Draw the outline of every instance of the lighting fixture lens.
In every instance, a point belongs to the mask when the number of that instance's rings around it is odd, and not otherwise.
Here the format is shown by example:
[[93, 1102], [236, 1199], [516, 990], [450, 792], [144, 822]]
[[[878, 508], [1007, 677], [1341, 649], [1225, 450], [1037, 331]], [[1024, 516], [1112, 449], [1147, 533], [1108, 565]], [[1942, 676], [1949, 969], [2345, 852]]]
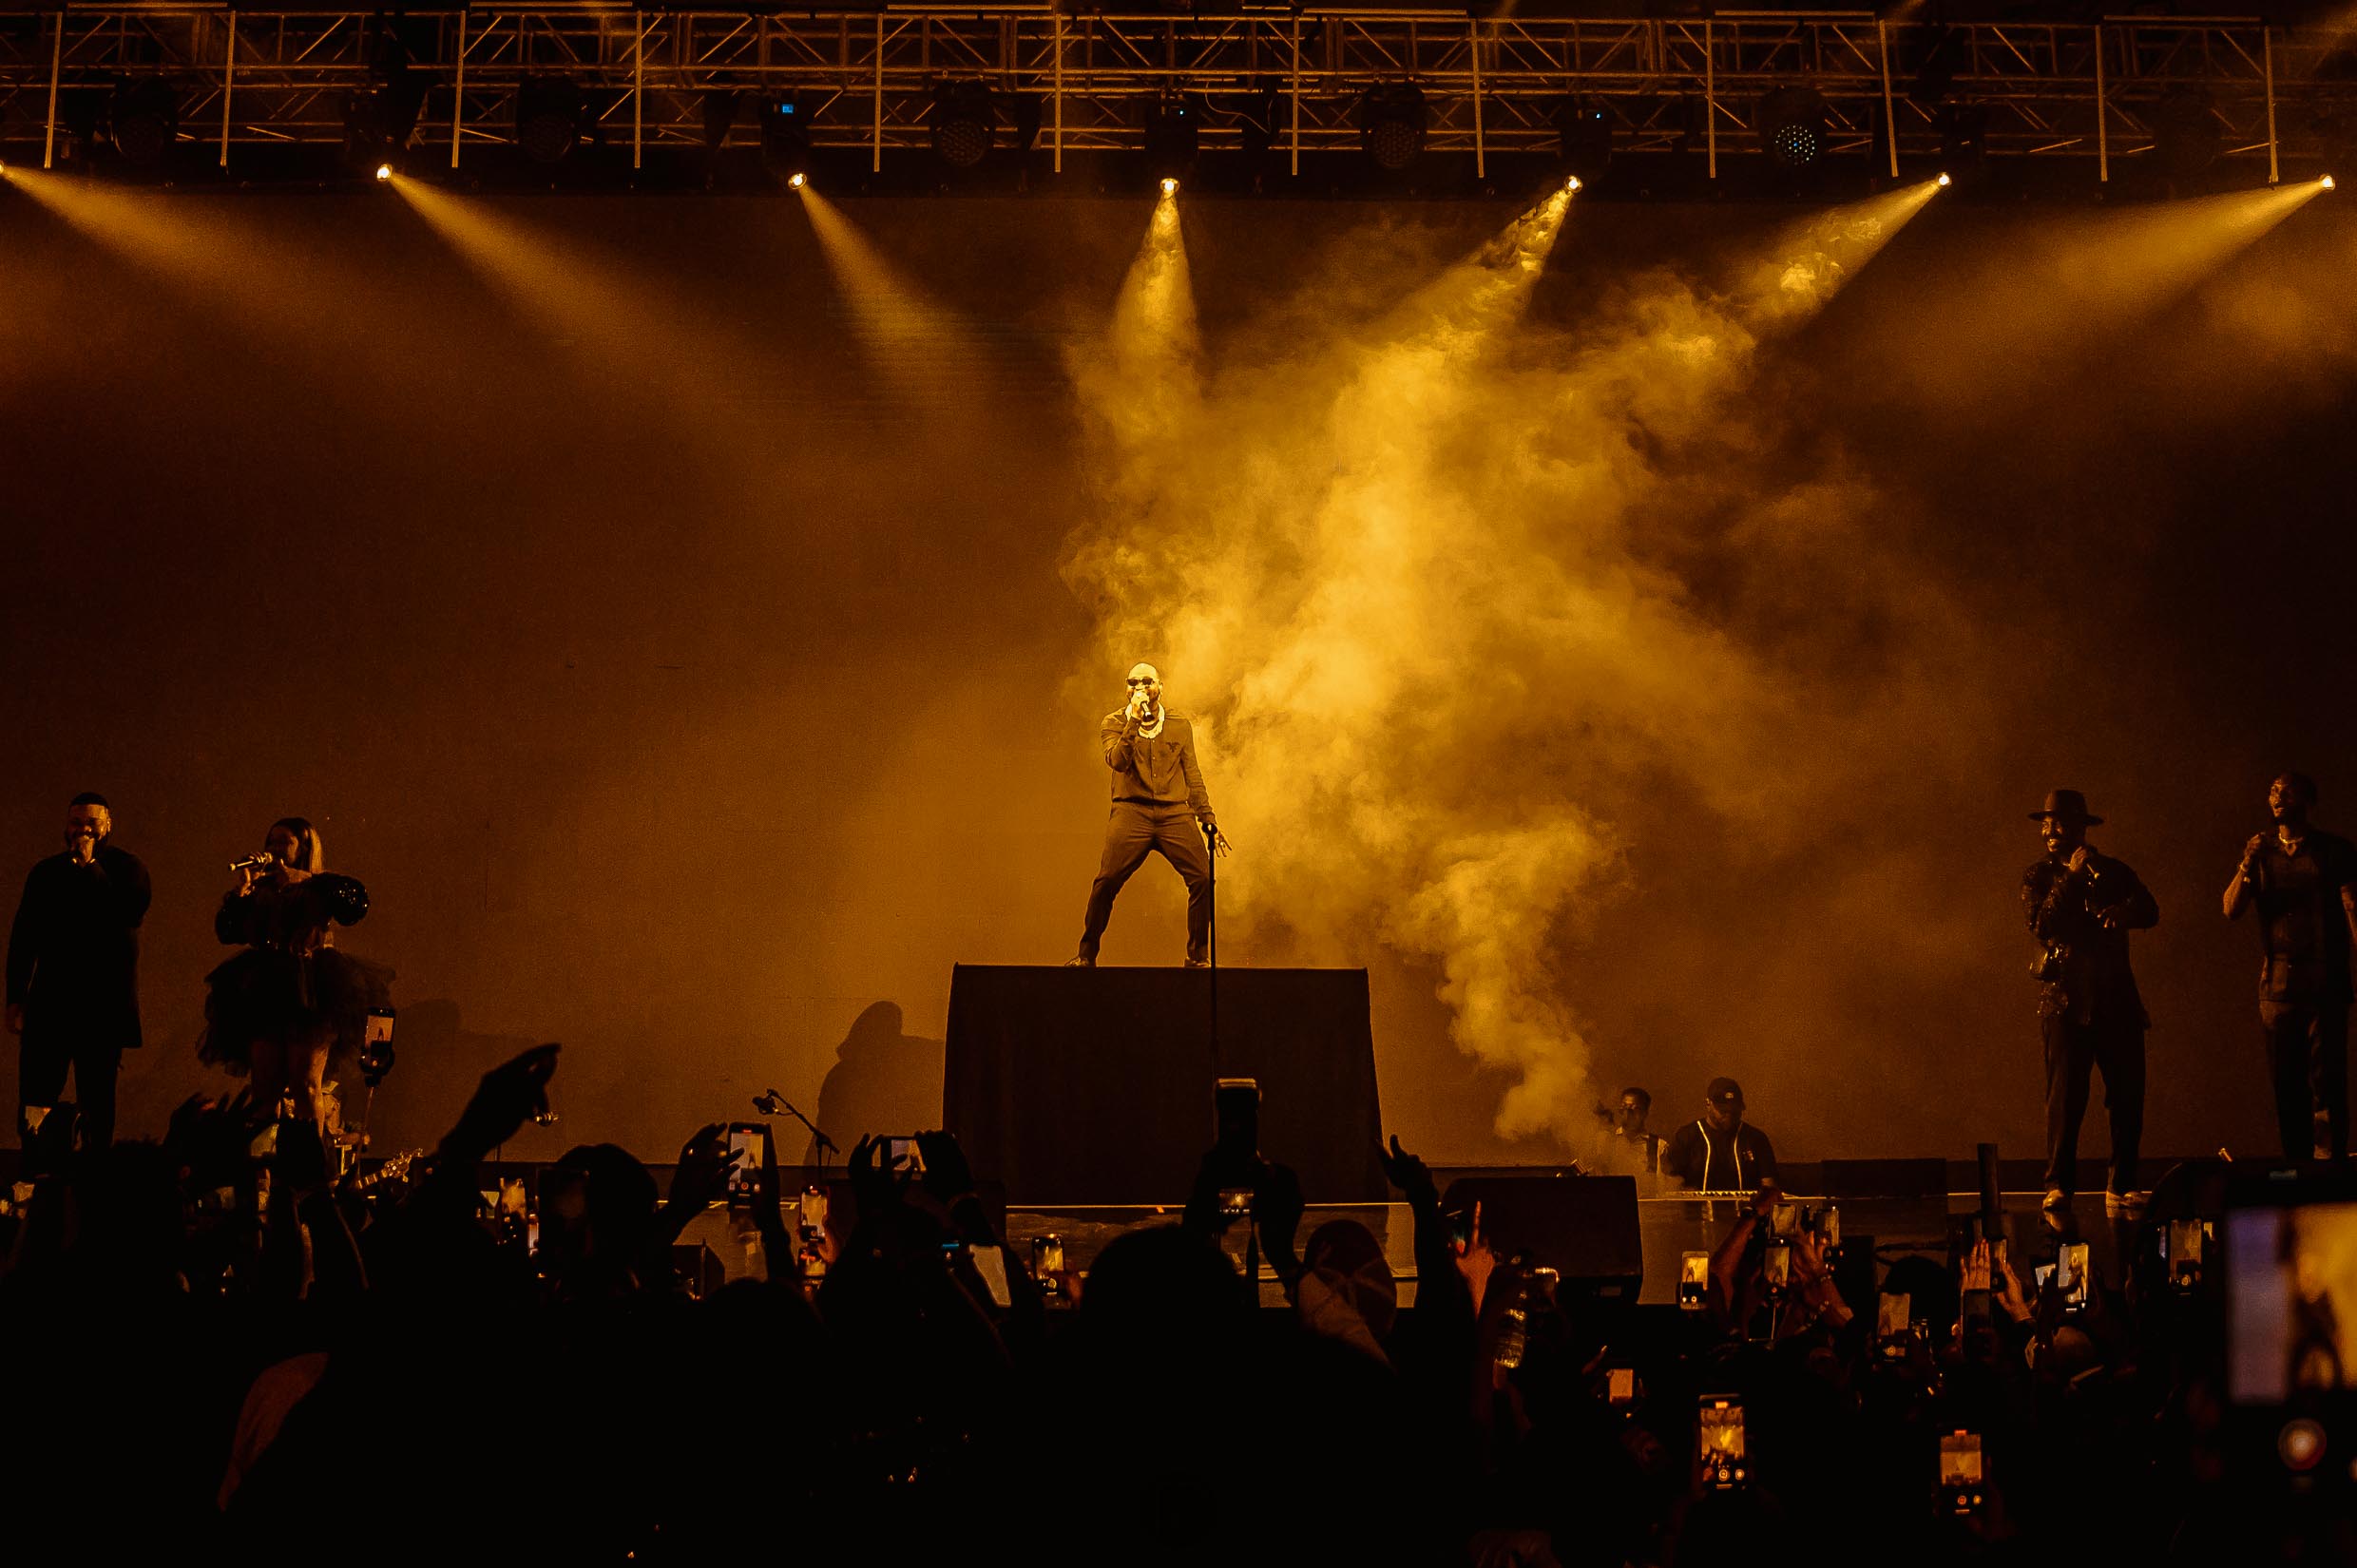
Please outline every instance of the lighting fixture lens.
[[2336, 181], [2332, 175], [2328, 174], [2323, 176], [2320, 182], [2323, 189], [2328, 191], [2336, 189]]
[[1165, 197], [1175, 196], [1178, 188], [1178, 179], [1165, 177], [1160, 182], [1160, 192]]
[[1583, 188], [1583, 182], [1576, 176], [1567, 177], [1565, 188], [1567, 192], [1575, 194]]
[[797, 190], [803, 188], [806, 182], [806, 174], [798, 171], [790, 176], [787, 182], [790, 187]]
[[380, 182], [389, 182], [393, 177], [393, 171], [390, 163], [379, 163], [374, 172], [374, 178]]
[[1952, 182], [1951, 177], [1944, 172], [1937, 176], [1936, 183], [1939, 187], [1944, 188], [1949, 187]]

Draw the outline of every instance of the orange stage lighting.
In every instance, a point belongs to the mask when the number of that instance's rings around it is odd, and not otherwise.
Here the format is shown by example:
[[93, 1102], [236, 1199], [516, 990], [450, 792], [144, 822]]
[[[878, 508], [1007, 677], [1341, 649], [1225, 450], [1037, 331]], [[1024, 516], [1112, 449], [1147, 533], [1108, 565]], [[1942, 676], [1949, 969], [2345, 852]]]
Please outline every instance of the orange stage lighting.
[[374, 172], [374, 178], [379, 182], [390, 182], [393, 175], [393, 168], [388, 163], [379, 163]]
[[1952, 183], [1951, 178], [1945, 171], [1937, 175], [1936, 183], [1940, 188], [1948, 188]]
[[1160, 181], [1160, 193], [1165, 197], [1175, 196], [1178, 188], [1178, 179], [1166, 177]]
[[789, 176], [787, 182], [790, 188], [798, 190], [804, 188], [807, 178], [805, 173], [798, 171]]
[[2326, 174], [2319, 182], [2321, 188], [2327, 191], [2330, 191], [2336, 188], [2336, 182], [2333, 175]]
[[1575, 194], [1583, 188], [1583, 182], [1576, 176], [1571, 176], [1566, 179], [1565, 191]]

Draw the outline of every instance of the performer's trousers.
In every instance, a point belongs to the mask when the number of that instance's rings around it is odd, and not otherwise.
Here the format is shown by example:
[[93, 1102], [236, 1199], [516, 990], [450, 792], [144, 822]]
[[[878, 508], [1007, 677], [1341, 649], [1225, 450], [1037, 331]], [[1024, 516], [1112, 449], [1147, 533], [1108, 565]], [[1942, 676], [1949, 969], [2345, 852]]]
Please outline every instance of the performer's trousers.
[[1190, 807], [1183, 805], [1160, 806], [1117, 800], [1112, 807], [1101, 867], [1088, 901], [1079, 956], [1094, 962], [1118, 892], [1151, 852], [1159, 851], [1180, 874], [1187, 888], [1187, 957], [1199, 962], [1207, 956], [1212, 912], [1211, 867], [1205, 838]]
[[2347, 1101], [2347, 1005], [2340, 1003], [2306, 1004], [2262, 1000], [2260, 1010], [2284, 1157], [2291, 1161], [2310, 1158], [2315, 1147], [2315, 1113], [2322, 1112], [2327, 1123], [2329, 1154], [2337, 1159], [2348, 1154]]
[[2047, 1147], [2046, 1188], [2077, 1193], [2078, 1138], [2088, 1100], [2092, 1069], [2101, 1069], [2112, 1152], [2109, 1191], [2122, 1195], [2134, 1190], [2142, 1130], [2146, 1077], [2143, 1028], [2137, 1024], [2079, 1023], [2065, 1016], [2041, 1018], [2046, 1074]]
[[[120, 1046], [94, 1043], [51, 1030], [27, 1031], [20, 1042], [19, 1082], [20, 1105], [54, 1106], [64, 1094], [70, 1067], [74, 1080], [86, 1148], [103, 1148], [111, 1144], [116, 1113], [116, 1086], [122, 1053]], [[25, 1141], [26, 1125], [20, 1111], [19, 1132], [20, 1145]]]

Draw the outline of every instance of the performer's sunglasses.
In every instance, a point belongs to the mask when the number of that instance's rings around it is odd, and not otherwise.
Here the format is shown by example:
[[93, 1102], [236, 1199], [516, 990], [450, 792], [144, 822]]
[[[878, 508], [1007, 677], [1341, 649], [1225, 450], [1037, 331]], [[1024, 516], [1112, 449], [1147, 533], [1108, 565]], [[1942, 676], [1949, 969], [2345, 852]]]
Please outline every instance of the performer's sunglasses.
[[1146, 679], [1133, 679], [1126, 680], [1127, 685], [1131, 687], [1140, 687], [1154, 684], [1154, 680]]

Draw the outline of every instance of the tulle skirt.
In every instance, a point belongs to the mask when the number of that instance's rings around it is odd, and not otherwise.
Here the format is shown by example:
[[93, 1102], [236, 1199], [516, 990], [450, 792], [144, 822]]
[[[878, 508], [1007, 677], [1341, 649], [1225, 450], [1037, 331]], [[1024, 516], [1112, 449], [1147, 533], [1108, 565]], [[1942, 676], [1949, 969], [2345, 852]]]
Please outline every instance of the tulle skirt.
[[200, 1058], [241, 1077], [251, 1070], [254, 1044], [259, 1039], [293, 1047], [328, 1042], [331, 1061], [348, 1064], [359, 1052], [370, 1009], [391, 1005], [392, 969], [329, 947], [303, 956], [270, 947], [251, 947], [223, 963], [207, 976], [206, 1025], [198, 1046]]

